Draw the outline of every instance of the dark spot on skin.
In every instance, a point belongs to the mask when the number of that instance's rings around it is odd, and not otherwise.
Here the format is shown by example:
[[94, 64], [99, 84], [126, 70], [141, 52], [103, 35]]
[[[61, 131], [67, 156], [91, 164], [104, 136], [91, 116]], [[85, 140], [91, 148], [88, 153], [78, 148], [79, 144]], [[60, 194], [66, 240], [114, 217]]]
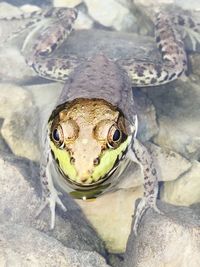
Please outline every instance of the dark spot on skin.
[[151, 84], [155, 84], [157, 81], [157, 79], [153, 78], [152, 78], [150, 82]]
[[56, 162], [59, 166], [59, 160], [57, 159], [55, 159]]
[[160, 36], [157, 36], [156, 38], [156, 42], [159, 43], [161, 41]]
[[182, 26], [186, 23], [185, 22], [184, 19], [180, 16], [178, 16], [178, 24]]
[[148, 176], [146, 176], [145, 175], [144, 180], [148, 180]]
[[156, 169], [154, 167], [151, 172], [154, 177], [156, 174]]
[[174, 77], [175, 79], [176, 73], [173, 73], [169, 78], [169, 80], [172, 80]]
[[177, 77], [179, 77], [183, 74], [184, 70], [184, 69], [179, 73], [178, 73]]
[[188, 23], [189, 21], [189, 26], [192, 28], [196, 27], [195, 26], [195, 24], [191, 18], [189, 18]]
[[149, 172], [149, 168], [148, 169], [147, 167], [146, 172]]
[[55, 43], [51, 45], [51, 49], [52, 53], [57, 47], [57, 44]]

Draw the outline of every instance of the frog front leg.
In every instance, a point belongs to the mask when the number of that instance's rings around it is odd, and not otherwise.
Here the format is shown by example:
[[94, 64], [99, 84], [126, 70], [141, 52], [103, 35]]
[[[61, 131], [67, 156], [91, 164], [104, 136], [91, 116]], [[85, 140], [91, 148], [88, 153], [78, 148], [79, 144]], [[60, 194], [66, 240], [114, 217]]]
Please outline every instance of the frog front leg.
[[62, 202], [59, 196], [61, 193], [57, 191], [54, 185], [51, 171], [52, 157], [49, 145], [49, 142], [48, 133], [43, 143], [44, 151], [40, 164], [40, 176], [42, 187], [43, 200], [41, 205], [36, 215], [37, 218], [39, 215], [44, 209], [47, 205], [49, 205], [51, 214], [51, 229], [53, 229], [55, 225], [55, 212], [56, 204], [57, 204], [65, 211], [67, 210], [63, 203]]
[[157, 173], [154, 165], [153, 160], [146, 147], [135, 138], [132, 147], [129, 151], [128, 153], [128, 157], [133, 161], [138, 163], [141, 167], [144, 177], [144, 196], [139, 203], [135, 212], [135, 219], [133, 228], [135, 235], [137, 235], [137, 231], [141, 218], [143, 214], [149, 207], [153, 208], [156, 212], [161, 213], [157, 207], [156, 205], [156, 201], [158, 192], [158, 182]]

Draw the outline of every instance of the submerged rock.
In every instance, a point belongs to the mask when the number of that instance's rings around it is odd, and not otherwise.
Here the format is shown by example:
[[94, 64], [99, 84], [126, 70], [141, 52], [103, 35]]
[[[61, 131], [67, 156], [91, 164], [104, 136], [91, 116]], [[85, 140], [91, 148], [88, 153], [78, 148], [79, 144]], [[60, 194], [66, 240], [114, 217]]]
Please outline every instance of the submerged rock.
[[190, 208], [184, 207], [178, 207], [158, 202], [158, 207], [163, 213], [163, 215], [156, 213], [151, 209], [148, 210], [143, 217], [136, 237], [132, 230], [127, 245], [125, 257], [124, 267], [154, 267], [163, 266], [178, 267], [182, 266], [199, 267], [200, 265], [200, 218], [198, 214]]
[[105, 259], [96, 252], [82, 251], [77, 250], [66, 247], [62, 243], [51, 237], [32, 228], [20, 225], [14, 224], [0, 224], [0, 234], [1, 238], [0, 255], [0, 265], [9, 267], [16, 266], [45, 266], [52, 267], [56, 266], [75, 267], [110, 267], [106, 263]]

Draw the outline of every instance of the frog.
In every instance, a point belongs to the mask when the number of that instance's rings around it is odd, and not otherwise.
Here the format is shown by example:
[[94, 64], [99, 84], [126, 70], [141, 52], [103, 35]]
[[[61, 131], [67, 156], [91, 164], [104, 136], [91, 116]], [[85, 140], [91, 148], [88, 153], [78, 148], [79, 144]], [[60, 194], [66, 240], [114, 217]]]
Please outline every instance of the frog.
[[[157, 12], [154, 19], [155, 31], [155, 39], [159, 50], [162, 56], [162, 61], [156, 63], [149, 60], [127, 59], [113, 60], [101, 53], [95, 55], [87, 59], [81, 59], [73, 55], [54, 59], [52, 55], [67, 38], [73, 29], [73, 25], [78, 15], [77, 9], [64, 8], [50, 8], [44, 12], [39, 12], [39, 17], [45, 20], [40, 29], [40, 34], [33, 43], [31, 51], [26, 58], [27, 63], [38, 75], [47, 79], [64, 82], [64, 87], [58, 98], [55, 106], [45, 124], [43, 135], [42, 156], [40, 164], [40, 174], [43, 191], [43, 203], [38, 211], [39, 215], [48, 204], [51, 212], [51, 229], [55, 228], [55, 209], [58, 204], [65, 212], [67, 209], [61, 199], [61, 193], [56, 185], [59, 185], [63, 192], [75, 198], [84, 200], [94, 199], [112, 191], [116, 190], [122, 174], [128, 166], [129, 162], [135, 162], [140, 165], [144, 178], [144, 194], [137, 206], [134, 216], [133, 232], [137, 235], [139, 225], [142, 217], [148, 208], [152, 208], [156, 212], [161, 213], [156, 204], [158, 193], [158, 176], [153, 159], [145, 145], [137, 139], [138, 123], [138, 116], [132, 91], [132, 87], [142, 87], [157, 86], [168, 83], [184, 75], [187, 70], [187, 57], [182, 37], [174, 24], [184, 25], [185, 20], [179, 18], [175, 24], [168, 13], [161, 11]], [[37, 11], [34, 15], [38, 17]]]

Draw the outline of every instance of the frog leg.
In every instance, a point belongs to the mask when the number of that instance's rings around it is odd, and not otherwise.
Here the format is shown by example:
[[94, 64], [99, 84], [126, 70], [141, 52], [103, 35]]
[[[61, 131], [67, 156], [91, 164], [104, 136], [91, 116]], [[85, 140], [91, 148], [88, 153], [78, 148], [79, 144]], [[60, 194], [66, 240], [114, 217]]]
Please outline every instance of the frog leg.
[[[73, 23], [77, 17], [77, 13], [75, 9], [58, 8], [54, 10], [54, 16], [47, 27], [43, 27], [39, 36], [36, 41], [32, 47], [31, 52], [26, 59], [28, 65], [32, 67], [40, 76], [53, 80], [66, 81], [68, 77], [71, 72], [76, 66], [80, 64], [80, 59], [78, 59], [74, 56], [70, 56], [61, 58], [54, 58], [50, 57], [53, 53], [65, 40], [69, 35], [72, 30]], [[24, 42], [27, 43], [27, 41]]]
[[149, 208], [153, 208], [156, 212], [161, 213], [159, 209], [157, 208], [156, 203], [157, 196], [158, 192], [158, 181], [156, 169], [155, 169], [152, 158], [148, 151], [146, 147], [144, 146], [135, 138], [133, 144], [132, 148], [128, 151], [128, 157], [133, 161], [138, 163], [141, 167], [144, 177], [144, 196], [140, 201], [135, 212], [135, 217], [133, 229], [136, 236], [137, 235], [137, 231], [141, 218], [145, 211]]
[[197, 49], [197, 44], [199, 44], [200, 42], [200, 25], [199, 12], [198, 14], [190, 12], [181, 12], [183, 13], [171, 15], [171, 18], [174, 24], [174, 25], [178, 26], [183, 39], [185, 39], [186, 36], [189, 36], [190, 39], [192, 44], [192, 50], [194, 53]]
[[187, 69], [187, 58], [183, 43], [180, 35], [173, 24], [169, 16], [162, 12], [160, 12], [155, 15], [155, 35], [158, 48], [161, 53], [162, 57], [162, 62], [158, 63], [151, 62], [144, 60], [143, 61], [135, 59], [125, 60], [118, 60], [117, 62], [126, 70], [130, 77], [132, 81], [133, 86], [141, 87], [146, 86], [154, 86], [167, 83], [175, 79], [184, 74]]
[[45, 148], [45, 152], [41, 160], [40, 167], [40, 175], [42, 186], [43, 200], [41, 205], [36, 215], [37, 218], [39, 215], [44, 209], [47, 205], [49, 205], [51, 214], [51, 229], [53, 229], [55, 225], [55, 212], [56, 204], [57, 204], [65, 211], [67, 210], [63, 203], [62, 202], [59, 196], [63, 194], [59, 192], [55, 189], [53, 182], [52, 173], [51, 175], [50, 167], [52, 163], [52, 157], [51, 152], [49, 146], [48, 137], [46, 137], [44, 146]]

